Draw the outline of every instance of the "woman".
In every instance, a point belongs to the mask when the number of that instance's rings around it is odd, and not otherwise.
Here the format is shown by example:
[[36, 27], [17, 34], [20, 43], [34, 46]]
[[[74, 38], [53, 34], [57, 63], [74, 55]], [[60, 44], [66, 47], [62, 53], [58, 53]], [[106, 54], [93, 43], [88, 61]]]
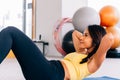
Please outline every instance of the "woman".
[[[113, 38], [112, 34], [106, 34], [106, 33], [105, 29], [101, 26], [97, 25], [90, 25], [84, 32], [83, 34], [76, 30], [74, 31], [72, 37], [73, 35], [73, 41], [76, 52], [69, 54], [62, 60], [63, 64], [65, 64], [65, 72], [69, 71], [68, 72], [67, 74], [66, 72], [66, 79], [75, 80], [81, 80], [87, 76], [93, 73], [98, 70], [106, 56], [106, 53], [109, 49], [113, 43]], [[104, 35], [104, 39], [103, 37]]]
[[95, 71], [99, 69], [100, 66], [105, 58], [107, 50], [110, 49], [111, 46], [113, 42], [113, 39], [112, 34], [106, 34], [105, 29], [102, 27], [98, 25], [91, 25], [84, 31], [84, 35], [79, 32], [75, 30], [73, 33], [73, 40], [76, 51], [76, 52], [68, 54], [66, 57], [61, 60], [52, 60], [48, 61], [41, 53], [41, 52], [31, 39], [29, 39], [26, 35], [16, 28], [14, 27], [10, 27], [10, 26], [4, 29], [0, 32], [0, 63], [4, 60], [11, 48], [14, 53], [20, 65], [24, 76], [26, 80], [81, 80], [88, 75], [95, 72]]

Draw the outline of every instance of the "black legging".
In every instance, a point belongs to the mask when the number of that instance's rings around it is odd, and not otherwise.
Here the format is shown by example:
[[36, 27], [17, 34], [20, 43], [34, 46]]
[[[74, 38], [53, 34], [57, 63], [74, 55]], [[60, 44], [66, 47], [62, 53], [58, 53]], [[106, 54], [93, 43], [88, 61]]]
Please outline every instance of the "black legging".
[[58, 61], [48, 61], [42, 54], [38, 47], [34, 44], [32, 40], [28, 38], [25, 34], [16, 28], [14, 27], [8, 26], [10, 27], [8, 27], [4, 29], [0, 32], [0, 63], [2, 62], [9, 52], [11, 48], [18, 61], [22, 69], [23, 74], [26, 80], [64, 80], [64, 71], [62, 66], [60, 62]]

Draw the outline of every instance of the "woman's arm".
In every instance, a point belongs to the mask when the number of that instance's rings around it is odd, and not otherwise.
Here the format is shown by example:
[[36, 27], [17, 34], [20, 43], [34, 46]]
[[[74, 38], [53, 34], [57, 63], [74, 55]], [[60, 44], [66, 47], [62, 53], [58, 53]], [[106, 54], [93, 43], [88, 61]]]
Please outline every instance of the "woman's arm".
[[74, 30], [72, 34], [73, 43], [76, 51], [77, 52], [81, 51], [80, 50], [79, 46], [80, 44], [80, 38], [82, 35], [82, 33], [78, 32], [80, 31]]
[[111, 47], [114, 42], [113, 37], [114, 36], [110, 33], [109, 33], [105, 35], [102, 39], [99, 47], [97, 51], [96, 52], [89, 61], [88, 64], [88, 68], [91, 73], [95, 72], [101, 65], [105, 58], [106, 58], [106, 54], [107, 52]]

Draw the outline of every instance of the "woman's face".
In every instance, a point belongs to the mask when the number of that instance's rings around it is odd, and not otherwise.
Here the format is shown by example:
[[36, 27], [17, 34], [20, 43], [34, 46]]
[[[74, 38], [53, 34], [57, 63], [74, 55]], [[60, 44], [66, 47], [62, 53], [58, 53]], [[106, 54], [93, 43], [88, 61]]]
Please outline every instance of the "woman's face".
[[85, 30], [81, 38], [80, 39], [80, 48], [87, 49], [91, 49], [92, 47], [92, 39], [89, 33], [88, 29], [85, 29]]

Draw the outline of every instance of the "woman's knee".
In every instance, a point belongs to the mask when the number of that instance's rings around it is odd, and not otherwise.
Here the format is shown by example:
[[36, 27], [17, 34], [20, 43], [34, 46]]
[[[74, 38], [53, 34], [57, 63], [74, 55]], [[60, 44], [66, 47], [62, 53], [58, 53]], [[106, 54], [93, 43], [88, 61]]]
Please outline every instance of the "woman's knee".
[[20, 31], [20, 30], [13, 26], [9, 26], [5, 28], [2, 30], [2, 31], [6, 33], [13, 34], [14, 33], [15, 34]]
[[9, 26], [5, 28], [6, 30], [11, 31], [18, 30], [16, 27], [12, 26]]

